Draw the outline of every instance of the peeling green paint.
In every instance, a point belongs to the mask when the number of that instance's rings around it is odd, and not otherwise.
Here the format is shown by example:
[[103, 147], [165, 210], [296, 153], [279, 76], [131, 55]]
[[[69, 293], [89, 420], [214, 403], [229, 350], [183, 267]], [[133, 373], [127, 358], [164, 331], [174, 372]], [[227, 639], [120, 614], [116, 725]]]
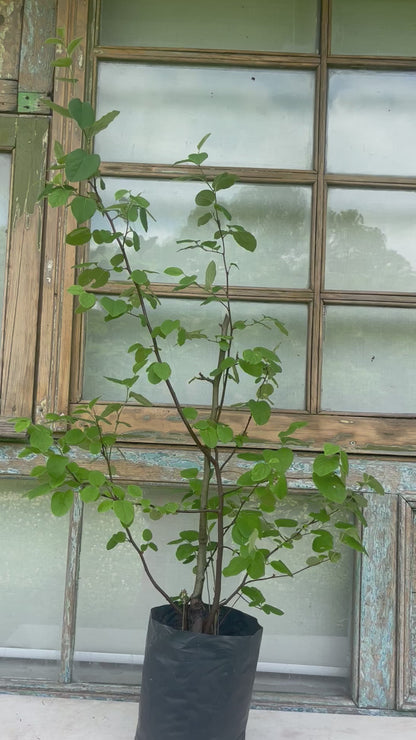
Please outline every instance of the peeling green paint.
[[0, 78], [5, 79], [17, 79], [18, 75], [20, 44], [21, 13], [23, 4], [23, 0], [0, 0], [0, 39]]
[[45, 93], [29, 92], [18, 92], [18, 113], [28, 113], [49, 114], [50, 110], [47, 105], [44, 104], [45, 97]]

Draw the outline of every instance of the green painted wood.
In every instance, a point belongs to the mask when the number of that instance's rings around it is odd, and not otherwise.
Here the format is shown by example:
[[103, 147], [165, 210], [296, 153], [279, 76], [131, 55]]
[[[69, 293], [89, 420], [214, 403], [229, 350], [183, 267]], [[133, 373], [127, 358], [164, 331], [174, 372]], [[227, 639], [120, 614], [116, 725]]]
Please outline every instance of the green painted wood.
[[[53, 76], [53, 70], [51, 63], [55, 54], [55, 46], [44, 43], [46, 39], [55, 35], [56, 13], [56, 0], [25, 0], [24, 6], [20, 53], [19, 78], [19, 92], [20, 96], [34, 95], [39, 92], [41, 98], [52, 92]], [[32, 108], [29, 112], [38, 113], [44, 113], [48, 111], [39, 107], [39, 102], [36, 108]], [[23, 109], [22, 112], [28, 112]]]
[[364, 539], [368, 555], [361, 558], [361, 586], [357, 651], [359, 660], [356, 690], [356, 701], [360, 708], [394, 709], [396, 705], [395, 689], [396, 685], [396, 619], [397, 599], [396, 595], [397, 555], [398, 497], [394, 494], [387, 494], [382, 497], [372, 494], [368, 494], [369, 504], [366, 515], [368, 526]]
[[2, 115], [0, 118], [0, 150], [10, 150], [14, 148], [16, 140], [17, 116], [13, 115]]
[[31, 92], [26, 92], [22, 91], [18, 93], [18, 113], [34, 114], [38, 113], [39, 114], [48, 115], [50, 112], [50, 108], [44, 103], [45, 97], [45, 93]]

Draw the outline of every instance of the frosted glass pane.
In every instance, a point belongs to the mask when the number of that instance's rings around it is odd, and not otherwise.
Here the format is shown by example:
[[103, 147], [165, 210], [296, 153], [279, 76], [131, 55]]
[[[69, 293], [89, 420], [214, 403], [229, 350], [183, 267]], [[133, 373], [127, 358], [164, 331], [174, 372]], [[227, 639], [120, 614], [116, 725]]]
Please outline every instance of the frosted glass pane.
[[1, 562], [0, 579], [0, 671], [2, 676], [31, 676], [57, 679], [59, 668], [66, 562], [68, 520], [55, 518], [50, 511], [50, 501], [46, 498], [38, 498], [30, 501], [22, 496], [29, 485], [22, 482], [2, 479], [0, 483], [0, 558]]
[[332, 35], [331, 50], [335, 54], [380, 55], [401, 56], [416, 56], [416, 6], [414, 0], [356, 0], [332, 0]]
[[207, 4], [201, 0], [193, 0], [191, 7], [188, 0], [117, 0], [102, 0], [100, 43], [106, 45], [231, 49], [267, 51], [306, 52], [315, 52], [317, 48], [317, 21], [318, 15], [317, 0], [247, 0], [243, 3], [238, 0], [211, 0], [207, 13]]
[[332, 289], [378, 291], [405, 291], [416, 292], [416, 193], [409, 191], [395, 191], [331, 188], [328, 192], [328, 203], [325, 288]]
[[10, 181], [11, 169], [11, 155], [7, 153], [0, 153], [0, 323], [2, 314], [4, 289], [4, 278], [6, 259], [8, 222], [9, 208]]
[[327, 155], [327, 168], [329, 172], [365, 174], [414, 176], [416, 169], [416, 150], [414, 146], [414, 123], [416, 116], [416, 72], [401, 72], [338, 70], [330, 73], [329, 80], [328, 142]]
[[[279, 378], [279, 388], [275, 395], [275, 404], [281, 408], [305, 409], [305, 378], [307, 335], [307, 307], [303, 305], [244, 303], [234, 303], [233, 321], [244, 319], [259, 320], [265, 315], [277, 318], [285, 324], [289, 332], [289, 339], [276, 330], [269, 330], [257, 324], [240, 333], [237, 346], [247, 348], [261, 345], [270, 346], [279, 345], [278, 352], [283, 364], [284, 371]], [[131, 354], [126, 356], [126, 348], [139, 341], [148, 346], [148, 339], [134, 318], [125, 316], [121, 319], [103, 324], [104, 311], [98, 305], [88, 312], [86, 340], [83, 396], [88, 399], [97, 396], [114, 400], [124, 400], [123, 387], [105, 380], [103, 376], [123, 378], [131, 376], [134, 358]], [[167, 339], [160, 342], [165, 358], [172, 368], [172, 381], [183, 403], [208, 404], [210, 399], [210, 385], [200, 381], [188, 382], [201, 371], [206, 374], [214, 369], [216, 355], [210, 342], [196, 339], [183, 348], [175, 346], [176, 338], [172, 333]], [[179, 318], [183, 326], [189, 331], [202, 330], [212, 337], [217, 334], [222, 315], [219, 307], [214, 303], [202, 308], [196, 300], [165, 299], [158, 315], [158, 325], [165, 319]], [[134, 388], [155, 403], [171, 403], [170, 397], [163, 384], [155, 385], [148, 384], [144, 373]], [[252, 398], [254, 393], [252, 381], [241, 373], [240, 384], [230, 383], [227, 404], [239, 402], [242, 398]]]
[[371, 307], [328, 306], [325, 321], [322, 382], [322, 406], [323, 410], [404, 414], [414, 414], [416, 410], [416, 386], [414, 380], [416, 361], [416, 345], [414, 340], [416, 327], [416, 311], [411, 309]]
[[115, 63], [99, 64], [98, 75], [98, 116], [116, 108], [121, 113], [111, 126], [96, 138], [96, 150], [104, 160], [171, 164], [194, 151], [197, 143], [206, 133], [211, 132], [212, 137], [207, 145], [210, 165], [308, 169], [312, 167], [314, 98], [314, 73], [309, 71], [185, 66]]
[[[105, 548], [106, 542], [119, 525], [113, 515], [97, 513], [92, 507], [85, 507], [84, 518], [75, 653], [75, 679], [83, 680], [138, 683], [149, 611], [152, 606], [161, 603], [161, 598], [148, 582], [135, 554], [127, 544], [108, 552]], [[264, 627], [260, 661], [273, 672], [314, 673], [324, 675], [346, 676], [349, 670], [351, 605], [353, 558], [351, 553], [344, 551], [341, 561], [337, 565], [328, 564], [297, 576], [263, 584], [266, 598], [284, 611], [284, 617], [268, 616], [250, 609], [240, 600], [235, 606], [256, 616]], [[149, 523], [143, 516], [137, 518], [133, 529], [137, 532], [149, 525], [161, 546], [158, 553], [149, 553], [148, 561], [151, 571], [169, 594], [176, 595], [184, 588], [191, 592], [192, 578], [190, 571], [175, 560], [173, 547], [166, 545], [182, 529], [192, 529], [196, 524], [183, 514]], [[292, 495], [281, 507], [281, 516], [305, 517], [312, 508], [306, 497]], [[294, 551], [285, 551], [284, 561], [294, 570], [301, 567], [311, 552], [311, 541], [296, 543]], [[167, 494], [158, 489], [151, 489], [145, 493], [157, 504], [162, 504]], [[226, 579], [224, 586], [227, 594], [233, 590], [234, 579]]]
[[[231, 272], [232, 285], [253, 285], [267, 287], [306, 288], [309, 284], [309, 264], [311, 217], [311, 188], [297, 186], [237, 184], [231, 189], [219, 193], [219, 201], [229, 208], [233, 217], [233, 223], [241, 223], [256, 236], [258, 245], [254, 254], [238, 247], [232, 239], [227, 240], [228, 261], [237, 263], [240, 267]], [[152, 282], [168, 282], [174, 280], [162, 272], [168, 265], [180, 266], [186, 274], [195, 274], [204, 283], [205, 268], [213, 256], [201, 250], [180, 250], [185, 245], [177, 245], [176, 240], [191, 238], [202, 240], [212, 239], [215, 229], [209, 225], [198, 227], [197, 221], [203, 211], [195, 206], [194, 197], [201, 188], [200, 183], [175, 181], [111, 179], [106, 181], [106, 190], [102, 193], [106, 204], [113, 202], [114, 194], [118, 189], [126, 189], [136, 193], [142, 192], [151, 203], [151, 211], [157, 222], [149, 220], [149, 231], [141, 237], [141, 248], [139, 253], [132, 252], [128, 257], [133, 268], [149, 269], [161, 273], [151, 275]], [[108, 245], [91, 245], [89, 257], [106, 267], [115, 250]], [[95, 216], [92, 228], [109, 228], [103, 222], [102, 217]], [[223, 279], [222, 260], [218, 259], [217, 281]]]

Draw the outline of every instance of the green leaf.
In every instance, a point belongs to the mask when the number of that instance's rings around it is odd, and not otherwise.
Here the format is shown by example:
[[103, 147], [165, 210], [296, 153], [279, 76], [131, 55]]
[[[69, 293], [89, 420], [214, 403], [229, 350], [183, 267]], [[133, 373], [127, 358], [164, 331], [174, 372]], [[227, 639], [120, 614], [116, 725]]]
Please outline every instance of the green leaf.
[[46, 98], [41, 100], [43, 104], [44, 104], [52, 110], [64, 117], [69, 118], [71, 118], [70, 114], [68, 109], [61, 106], [53, 102]]
[[59, 68], [68, 68], [72, 66], [72, 58], [67, 56], [68, 57], [61, 57], [51, 62], [51, 66]]
[[247, 568], [247, 572], [252, 579], [256, 580], [263, 577], [265, 574], [265, 559], [263, 554], [260, 550], [256, 550], [253, 557]]
[[105, 296], [99, 301], [102, 306], [107, 312], [111, 318], [116, 318], [123, 315], [129, 311], [129, 306], [126, 302], [121, 299], [113, 299], [107, 296]]
[[232, 235], [237, 244], [246, 250], [251, 252], [255, 251], [257, 244], [255, 237], [249, 232], [244, 230], [240, 231], [232, 232]]
[[39, 426], [31, 426], [29, 434], [30, 446], [41, 452], [46, 452], [50, 448], [53, 443], [52, 433], [45, 427]]
[[312, 542], [312, 548], [315, 552], [320, 553], [324, 553], [333, 548], [333, 535], [329, 532], [316, 530], [314, 531], [317, 535]]
[[264, 604], [261, 608], [263, 612], [269, 615], [269, 614], [273, 614], [278, 616], [282, 616], [284, 613], [282, 610], [269, 604]]
[[196, 195], [195, 199], [195, 203], [200, 206], [205, 207], [212, 205], [215, 201], [215, 193], [210, 190], [202, 190]]
[[319, 476], [315, 473], [313, 473], [313, 480], [315, 485], [321, 494], [327, 499], [336, 503], [343, 503], [347, 495], [347, 489], [338, 476], [334, 473], [324, 476]]
[[130, 391], [129, 396], [129, 398], [132, 398], [137, 401], [140, 405], [148, 407], [150, 407], [153, 405], [152, 402], [142, 395], [133, 391]]
[[183, 543], [177, 548], [176, 553], [176, 558], [181, 561], [185, 560], [190, 557], [192, 557], [195, 553], [195, 546], [189, 543]]
[[78, 196], [72, 200], [70, 206], [73, 214], [78, 223], [83, 223], [89, 220], [93, 216], [97, 209], [96, 202], [91, 198], [82, 196]]
[[130, 276], [131, 280], [137, 285], [141, 286], [142, 285], [147, 285], [149, 284], [149, 280], [147, 275], [145, 271], [137, 269], [137, 270], [132, 271], [131, 275]]
[[106, 478], [104, 474], [100, 471], [94, 470], [88, 472], [88, 479], [91, 485], [96, 486], [101, 486], [106, 483]]
[[292, 572], [286, 565], [283, 561], [279, 560], [275, 561], [270, 561], [270, 566], [275, 570], [280, 573], [287, 576], [293, 577], [293, 573]]
[[14, 428], [17, 433], [26, 431], [30, 425], [31, 423], [31, 419], [29, 418], [20, 418], [14, 420]]
[[94, 294], [84, 292], [84, 293], [80, 294], [78, 299], [81, 309], [85, 310], [89, 310], [90, 309], [94, 306], [96, 302], [96, 298]]
[[241, 590], [242, 593], [248, 597], [251, 601], [250, 606], [258, 606], [264, 602], [265, 598], [260, 590], [254, 587], [250, 586], [244, 586]]
[[209, 212], [208, 212], [199, 217], [197, 223], [198, 227], [202, 226], [209, 222], [212, 218], [212, 214]]
[[223, 569], [223, 575], [227, 577], [235, 576], [242, 572], [246, 570], [247, 564], [247, 559], [240, 556], [235, 556], [237, 557], [232, 558], [228, 565]]
[[287, 496], [288, 492], [287, 480], [283, 474], [279, 479], [277, 483], [272, 486], [272, 490], [274, 494], [279, 500], [283, 500]]
[[27, 498], [31, 500], [40, 496], [51, 493], [53, 489], [53, 485], [49, 483], [45, 483], [37, 485], [33, 488], [26, 494]]
[[63, 475], [65, 475], [66, 470], [66, 466], [68, 462], [68, 458], [61, 455], [53, 454], [49, 456], [49, 457], [46, 463], [46, 468], [51, 478], [57, 479], [61, 479]]
[[325, 443], [323, 446], [324, 454], [327, 456], [332, 456], [338, 454], [341, 450], [339, 446], [331, 443]]
[[70, 41], [67, 47], [67, 51], [68, 55], [72, 55], [75, 49], [83, 40], [83, 37], [79, 37]]
[[195, 408], [191, 407], [185, 407], [181, 409], [184, 416], [186, 419], [191, 421], [196, 419], [198, 415], [198, 411]]
[[197, 150], [200, 151], [200, 150], [204, 144], [211, 135], [211, 133], [208, 133], [203, 137], [197, 145]]
[[269, 405], [266, 401], [262, 400], [257, 401], [251, 400], [247, 403], [254, 421], [258, 425], [264, 425], [269, 421], [271, 413], [271, 409]]
[[51, 207], [58, 207], [66, 205], [69, 197], [74, 191], [72, 187], [64, 186], [57, 186], [48, 194], [47, 198], [48, 202]]
[[251, 472], [251, 478], [254, 483], [262, 482], [268, 479], [271, 472], [271, 467], [267, 463], [263, 462], [258, 462], [253, 468]]
[[275, 470], [282, 474], [283, 474], [289, 469], [292, 464], [294, 458], [294, 454], [291, 449], [286, 447], [281, 448], [276, 450], [264, 450], [263, 454], [264, 458], [271, 466]]
[[279, 518], [274, 521], [276, 527], [281, 528], [294, 528], [298, 526], [298, 521], [293, 519], [287, 518]]
[[234, 439], [234, 434], [232, 428], [227, 425], [223, 424], [217, 424], [217, 433], [218, 439], [221, 443], [226, 444], [230, 443]]
[[195, 478], [197, 477], [199, 473], [199, 469], [194, 467], [190, 468], [187, 468], [180, 471], [180, 474], [182, 478], [189, 479]]
[[344, 544], [353, 549], [359, 552], [366, 554], [366, 550], [362, 543], [353, 537], [347, 534], [343, 534], [340, 538], [343, 543]]
[[93, 125], [95, 120], [95, 113], [90, 103], [82, 101], [78, 98], [73, 98], [68, 105], [68, 109], [71, 116], [83, 130]]
[[119, 520], [122, 525], [128, 527], [133, 523], [134, 519], [134, 507], [132, 503], [128, 501], [124, 500], [118, 500], [113, 502], [113, 509], [115, 514]]
[[319, 476], [324, 476], [335, 471], [339, 468], [339, 459], [337, 455], [328, 456], [326, 455], [318, 455], [315, 459], [313, 465], [313, 471]]
[[94, 502], [99, 498], [100, 494], [99, 488], [93, 485], [86, 485], [81, 491], [80, 496], [83, 502], [86, 503]]
[[108, 550], [114, 549], [117, 545], [125, 542], [126, 540], [126, 533], [121, 531], [114, 534], [113, 534], [107, 543], [106, 548]]
[[180, 324], [178, 320], [174, 321], [170, 319], [165, 319], [167, 320], [163, 321], [160, 327], [161, 335], [165, 338], [171, 333], [180, 327]]
[[144, 529], [142, 533], [142, 537], [144, 541], [149, 542], [152, 540], [153, 536], [153, 535], [150, 529]]
[[66, 239], [67, 244], [74, 246], [80, 246], [90, 241], [91, 237], [91, 233], [88, 227], [80, 227], [73, 230], [67, 234]]
[[100, 157], [96, 154], [90, 154], [80, 148], [68, 154], [65, 161], [65, 175], [70, 182], [76, 182], [86, 180], [96, 174], [100, 165]]
[[192, 163], [197, 165], [201, 165], [207, 158], [208, 157], [207, 153], [203, 152], [199, 152], [201, 153], [197, 153], [189, 154], [188, 159]]
[[104, 115], [90, 126], [85, 129], [85, 134], [89, 139], [96, 135], [103, 130], [105, 130], [119, 114], [120, 111], [114, 110], [109, 112]]
[[139, 498], [139, 499], [143, 497], [143, 493], [142, 488], [136, 485], [128, 485], [127, 487], [127, 491], [128, 495], [134, 498]]
[[157, 380], [156, 381], [152, 380], [150, 382], [156, 383], [167, 380], [171, 374], [171, 369], [168, 363], [164, 362], [153, 362], [147, 369], [149, 376], [149, 381], [151, 376], [156, 376]]
[[53, 514], [58, 517], [64, 516], [66, 514], [71, 510], [73, 503], [74, 495], [73, 491], [56, 491], [53, 495], [51, 499], [51, 509]]
[[212, 185], [215, 191], [218, 191], [223, 189], [227, 189], [231, 187], [235, 184], [237, 178], [233, 175], [225, 172], [215, 177], [212, 183]]
[[216, 264], [214, 260], [210, 261], [206, 269], [205, 276], [205, 287], [208, 291], [210, 289], [215, 279], [216, 275]]
[[177, 267], [169, 267], [164, 270], [164, 272], [165, 274], [173, 276], [178, 276], [183, 275], [183, 270]]
[[382, 495], [384, 494], [384, 489], [382, 485], [376, 478], [371, 475], [367, 474], [364, 474], [363, 479], [364, 484], [366, 485], [377, 493], [377, 494]]

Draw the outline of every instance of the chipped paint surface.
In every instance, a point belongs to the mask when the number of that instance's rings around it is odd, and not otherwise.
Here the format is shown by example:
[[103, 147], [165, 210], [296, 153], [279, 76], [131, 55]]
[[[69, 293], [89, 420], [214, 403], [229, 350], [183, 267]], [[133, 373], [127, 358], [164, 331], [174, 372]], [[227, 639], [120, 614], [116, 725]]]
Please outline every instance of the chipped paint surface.
[[23, 0], [0, 0], [0, 78], [18, 80], [18, 75], [20, 46], [20, 36], [19, 29], [21, 29]]

